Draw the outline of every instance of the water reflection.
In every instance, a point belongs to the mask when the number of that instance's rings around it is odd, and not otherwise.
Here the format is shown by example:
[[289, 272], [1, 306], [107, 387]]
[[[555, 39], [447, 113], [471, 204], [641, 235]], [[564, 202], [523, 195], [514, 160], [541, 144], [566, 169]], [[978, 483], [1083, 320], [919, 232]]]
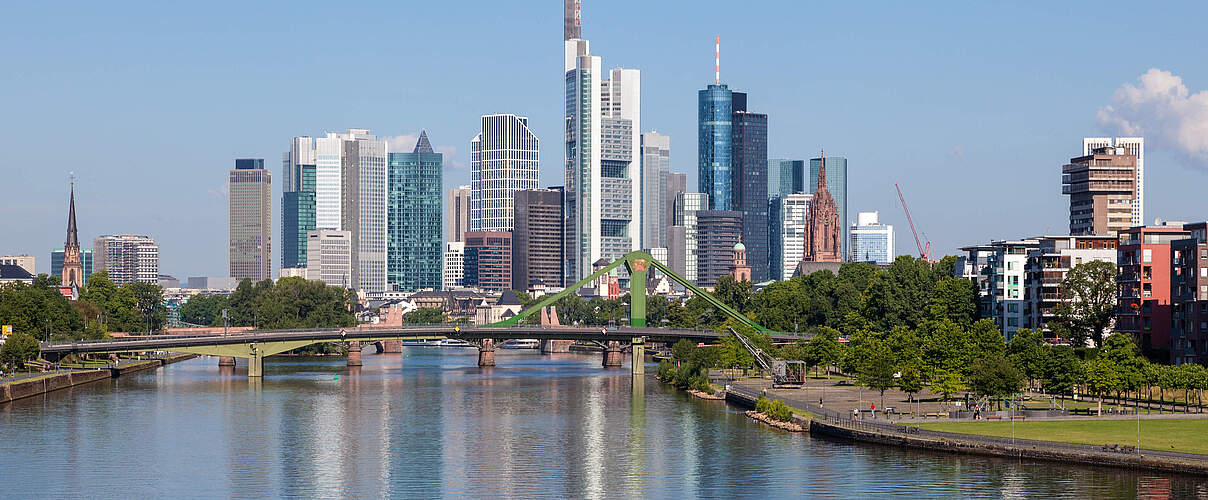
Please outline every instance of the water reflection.
[[38, 481], [0, 481], [0, 498], [42, 496], [49, 491], [65, 496], [93, 496], [102, 491], [133, 497], [389, 497], [486, 496], [602, 498], [631, 497], [896, 496], [906, 492], [922, 497], [1122, 497], [1177, 498], [1208, 495], [1208, 487], [1199, 479], [1124, 471], [910, 451], [788, 434], [762, 427], [722, 403], [696, 400], [647, 378], [634, 382], [626, 370], [601, 370], [598, 356], [542, 356], [534, 352], [497, 351], [498, 367], [479, 369], [474, 349], [416, 349], [389, 355], [366, 355], [364, 367], [346, 367], [343, 358], [272, 358], [263, 379], [246, 378], [246, 365], [219, 368], [211, 357], [0, 406], [0, 445], [5, 451], [4, 477], [38, 477]]

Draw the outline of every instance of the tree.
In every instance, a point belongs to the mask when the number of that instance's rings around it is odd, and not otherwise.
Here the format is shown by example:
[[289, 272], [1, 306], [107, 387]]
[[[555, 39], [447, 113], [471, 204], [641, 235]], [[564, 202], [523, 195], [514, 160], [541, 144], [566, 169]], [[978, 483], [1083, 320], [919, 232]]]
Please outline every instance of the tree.
[[821, 327], [812, 339], [810, 339], [806, 347], [807, 363], [825, 368], [829, 374], [829, 367], [838, 363], [843, 354], [843, 347], [839, 342], [839, 332], [833, 328], [827, 327]]
[[402, 319], [404, 324], [438, 324], [443, 323], [447, 320], [441, 308], [419, 308], [404, 315]]
[[916, 398], [917, 393], [921, 391], [925, 386], [926, 381], [920, 368], [914, 364], [908, 364], [901, 367], [898, 385], [901, 390], [909, 395], [909, 399], [912, 401]]
[[1067, 301], [1068, 307], [1059, 307], [1054, 310], [1061, 322], [1068, 324], [1075, 330], [1080, 330], [1079, 336], [1085, 335], [1098, 346], [1103, 345], [1104, 333], [1110, 326], [1115, 316], [1116, 292], [1115, 276], [1117, 271], [1116, 266], [1109, 262], [1094, 260], [1077, 265], [1066, 274], [1061, 286], [1063, 298]]
[[973, 343], [970, 355], [973, 362], [978, 360], [1003, 358], [1006, 348], [1006, 344], [1002, 333], [989, 318], [979, 320], [971, 326], [969, 334]]
[[1072, 395], [1084, 378], [1084, 366], [1070, 346], [1055, 346], [1047, 350], [1043, 365], [1042, 386], [1045, 392], [1052, 394]]
[[1043, 341], [1041, 332], [1025, 328], [1019, 330], [1015, 333], [1006, 349], [1006, 355], [1011, 362], [1027, 379], [1029, 383], [1041, 379], [1044, 373], [1045, 349], [1042, 345]]
[[185, 323], [209, 326], [223, 326], [221, 310], [227, 307], [227, 297], [220, 295], [195, 295], [180, 307], [180, 320]]
[[977, 361], [973, 366], [969, 376], [970, 387], [977, 393], [985, 396], [1001, 398], [1018, 393], [1022, 388], [1024, 375], [1003, 357], [989, 357]]
[[1145, 379], [1145, 365], [1146, 361], [1142, 356], [1132, 337], [1121, 333], [1114, 333], [1104, 340], [1098, 354], [1099, 357], [1109, 360], [1116, 366], [1120, 381], [1117, 391], [1139, 391]]
[[977, 318], [978, 310], [978, 297], [976, 286], [971, 280], [955, 277], [947, 277], [937, 283], [928, 303], [928, 318], [934, 320], [951, 320], [962, 325], [969, 325]]
[[123, 290], [128, 287], [133, 298], [136, 310], [147, 332], [164, 329], [167, 318], [167, 312], [162, 295], [163, 289], [158, 284], [142, 282], [137, 282], [122, 286]]
[[929, 388], [932, 392], [942, 395], [942, 401], [948, 401], [953, 394], [965, 390], [965, 384], [958, 373], [942, 369], [936, 369], [932, 377], [932, 381]]
[[1122, 383], [1117, 366], [1109, 359], [1099, 357], [1085, 363], [1085, 381], [1089, 390], [1098, 397], [1098, 414], [1102, 415], [1103, 394], [1113, 391], [1118, 390]]
[[40, 352], [40, 345], [37, 339], [30, 335], [25, 333], [14, 333], [9, 336], [5, 342], [0, 348], [0, 361], [9, 366], [20, 367], [24, 362], [37, 358]]
[[922, 358], [925, 366], [934, 369], [940, 369], [955, 373], [965, 373], [973, 362], [974, 348], [973, 340], [967, 331], [951, 320], [945, 320], [941, 322], [930, 322], [921, 328], [922, 342]]
[[873, 390], [879, 391], [882, 409], [884, 406], [884, 392], [888, 389], [894, 387], [896, 383], [895, 375], [896, 371], [894, 354], [884, 342], [877, 340], [872, 340], [862, 349], [863, 355], [857, 364], [857, 379], [859, 383]]
[[753, 284], [749, 281], [737, 282], [731, 277], [727, 275], [723, 275], [718, 278], [714, 291], [713, 296], [721, 301], [731, 308], [741, 313], [747, 312], [748, 307], [752, 294]]

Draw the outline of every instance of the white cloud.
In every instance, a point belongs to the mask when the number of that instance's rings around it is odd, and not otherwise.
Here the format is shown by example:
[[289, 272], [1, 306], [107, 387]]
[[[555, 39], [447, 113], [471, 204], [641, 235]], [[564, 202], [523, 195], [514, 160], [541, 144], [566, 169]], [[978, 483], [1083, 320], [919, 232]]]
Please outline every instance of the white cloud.
[[1097, 114], [1097, 121], [1111, 133], [1116, 135], [1145, 137], [1147, 142], [1158, 148], [1169, 148], [1193, 160], [1203, 161], [1208, 160], [1208, 91], [1200, 91], [1192, 94], [1179, 76], [1174, 75], [1170, 72], [1154, 68], [1139, 77], [1137, 86], [1127, 82], [1114, 93], [1111, 104], [1100, 109]]

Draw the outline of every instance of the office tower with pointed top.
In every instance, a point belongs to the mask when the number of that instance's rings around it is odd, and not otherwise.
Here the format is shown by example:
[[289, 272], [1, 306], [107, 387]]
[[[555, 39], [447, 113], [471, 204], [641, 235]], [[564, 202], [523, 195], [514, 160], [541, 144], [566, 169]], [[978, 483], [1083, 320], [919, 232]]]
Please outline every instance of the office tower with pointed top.
[[516, 191], [538, 189], [539, 157], [539, 140], [529, 128], [528, 118], [511, 114], [491, 114], [482, 116], [480, 132], [471, 140], [471, 166], [470, 231], [511, 231], [514, 225], [514, 200]]
[[592, 55], [588, 41], [581, 38], [580, 2], [568, 2], [566, 26], [575, 28], [564, 32], [565, 108], [565, 195], [567, 280], [575, 281], [593, 273], [592, 264], [602, 258], [610, 261], [641, 248], [641, 102], [641, 79], [639, 70], [619, 68], [604, 73], [600, 56]]
[[66, 239], [63, 252], [63, 262], [60, 276], [62, 285], [66, 287], [78, 287], [83, 285], [85, 275], [77, 232], [74, 196], [74, 180], [71, 187]]
[[442, 258], [441, 195], [443, 183], [443, 154], [434, 152], [425, 130], [421, 132], [418, 142], [411, 153], [388, 153], [387, 220], [387, 283], [396, 291], [417, 291], [423, 289], [439, 289], [442, 284]]

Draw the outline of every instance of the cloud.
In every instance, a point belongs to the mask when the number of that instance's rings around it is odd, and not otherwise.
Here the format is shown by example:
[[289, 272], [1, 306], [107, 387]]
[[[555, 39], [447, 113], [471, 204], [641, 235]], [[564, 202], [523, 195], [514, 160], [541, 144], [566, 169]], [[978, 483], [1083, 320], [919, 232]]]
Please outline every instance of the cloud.
[[[418, 134], [407, 134], [403, 135], [385, 137], [388, 147], [388, 151], [393, 152], [411, 152], [418, 141]], [[443, 158], [446, 168], [450, 168], [460, 170], [465, 170], [468, 168], [459, 155], [458, 148], [454, 146], [441, 145], [433, 144], [434, 151], [444, 154]]]
[[223, 183], [223, 184], [215, 188], [207, 190], [207, 192], [211, 197], [223, 199], [227, 198], [229, 195], [229, 187], [228, 183]]
[[1139, 77], [1137, 85], [1126, 83], [1114, 92], [1111, 104], [1100, 109], [1096, 117], [1099, 124], [1109, 132], [1117, 135], [1146, 137], [1147, 142], [1158, 148], [1168, 148], [1181, 154], [1192, 160], [1208, 161], [1208, 91], [1200, 91], [1192, 94], [1179, 76], [1174, 75], [1170, 72], [1154, 68]]

